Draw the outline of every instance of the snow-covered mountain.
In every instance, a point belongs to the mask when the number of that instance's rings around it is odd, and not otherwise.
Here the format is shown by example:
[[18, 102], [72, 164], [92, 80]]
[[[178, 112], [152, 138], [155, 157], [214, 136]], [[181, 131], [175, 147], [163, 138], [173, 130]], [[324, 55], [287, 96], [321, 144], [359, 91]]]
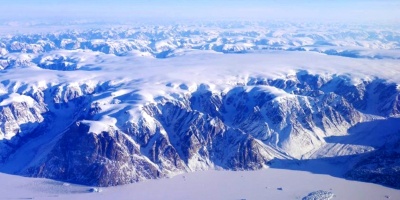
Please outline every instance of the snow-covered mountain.
[[[4, 36], [0, 40], [0, 67], [4, 69], [10, 67], [24, 65], [32, 62], [43, 68], [50, 69], [72, 70], [78, 67], [77, 63], [81, 60], [69, 51], [82, 49], [116, 55], [135, 54], [141, 56], [150, 56], [160, 58], [165, 58], [180, 55], [191, 50], [208, 50], [226, 53], [244, 53], [257, 50], [314, 51], [332, 55], [367, 58], [392, 58], [399, 59], [400, 37], [400, 31], [396, 28], [385, 26], [317, 24], [269, 23], [239, 22], [221, 23], [200, 24], [188, 26], [180, 25], [145, 26], [112, 28], [108, 30], [96, 29], [78, 31], [74, 30], [60, 32], [11, 35]], [[66, 52], [62, 51], [57, 54], [52, 53], [56, 50], [70, 50]]]
[[[105, 30], [74, 31], [46, 34], [15, 35], [1, 38], [0, 43], [0, 121], [0, 171], [28, 176], [43, 177], [89, 185], [108, 186], [164, 177], [186, 172], [219, 168], [234, 170], [250, 170], [285, 165], [286, 161], [302, 161], [325, 160], [339, 164], [340, 175], [359, 180], [375, 182], [398, 188], [399, 167], [398, 162], [400, 123], [400, 69], [398, 52], [400, 32], [384, 30], [372, 27], [364, 31], [348, 29], [342, 30], [343, 26], [321, 27], [320, 31], [310, 30], [304, 25], [287, 24], [283, 26], [243, 23], [235, 26], [223, 23], [197, 27], [175, 26], [124, 28]], [[382, 159], [389, 163], [381, 166]]]

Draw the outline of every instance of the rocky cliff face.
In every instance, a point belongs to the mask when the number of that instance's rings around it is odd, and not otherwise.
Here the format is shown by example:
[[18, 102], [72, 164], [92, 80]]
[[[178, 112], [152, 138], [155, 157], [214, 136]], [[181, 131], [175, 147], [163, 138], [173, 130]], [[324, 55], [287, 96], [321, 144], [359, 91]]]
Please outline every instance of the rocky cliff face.
[[133, 142], [124, 134], [111, 128], [109, 131], [97, 134], [89, 133], [89, 126], [78, 122], [70, 126], [50, 152], [38, 164], [31, 167], [22, 172], [23, 174], [38, 177], [44, 177], [84, 184], [102, 186], [110, 186], [130, 183], [146, 179], [158, 178], [162, 176], [157, 166], [144, 157], [142, 157], [138, 146]]
[[[195, 91], [183, 95], [178, 98], [166, 96], [141, 106], [134, 112], [122, 109], [118, 112], [110, 112], [110, 107], [123, 107], [130, 108], [133, 104], [121, 102], [110, 91], [116, 89], [104, 85], [90, 86], [86, 84], [57, 85], [33, 92], [19, 92], [20, 96], [26, 96], [23, 101], [17, 102], [8, 97], [10, 103], [0, 105], [1, 135], [0, 145], [3, 171], [30, 176], [50, 178], [90, 185], [107, 186], [124, 184], [147, 179], [153, 179], [190, 171], [218, 168], [238, 170], [259, 169], [267, 166], [270, 161], [276, 159], [306, 159], [315, 152], [325, 147], [327, 137], [346, 135], [349, 128], [359, 123], [371, 120], [371, 116], [386, 118], [400, 115], [400, 93], [397, 86], [379, 79], [356, 81], [346, 76], [311, 74], [303, 70], [283, 78], [279, 79], [251, 78], [245, 83], [238, 83], [227, 91], [219, 92], [211, 89], [205, 84], [199, 85]], [[101, 96], [114, 99], [101, 104], [98, 100]], [[358, 165], [349, 177], [360, 173]], [[34, 156], [23, 155], [24, 151], [34, 151]], [[113, 125], [103, 124], [104, 119], [113, 121]], [[127, 94], [133, 97], [138, 94], [134, 91]], [[25, 158], [24, 165], [15, 165]], [[124, 102], [133, 102], [128, 98]]]

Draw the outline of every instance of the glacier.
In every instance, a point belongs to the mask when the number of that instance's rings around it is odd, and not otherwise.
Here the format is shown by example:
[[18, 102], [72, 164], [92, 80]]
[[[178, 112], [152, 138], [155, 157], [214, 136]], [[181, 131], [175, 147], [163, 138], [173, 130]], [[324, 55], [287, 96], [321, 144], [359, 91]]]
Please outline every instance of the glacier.
[[366, 31], [342, 31], [342, 26], [325, 26], [317, 31], [303, 24], [285, 24], [285, 27], [274, 24], [222, 23], [198, 27], [184, 26], [153, 26], [76, 31], [40, 34], [25, 34], [0, 37], [0, 171], [18, 175], [47, 178], [94, 186], [111, 186], [172, 176], [182, 173], [212, 169], [241, 170], [252, 170], [264, 168], [287, 168], [328, 174], [339, 177], [377, 183], [399, 189], [400, 96], [399, 31], [370, 26]]

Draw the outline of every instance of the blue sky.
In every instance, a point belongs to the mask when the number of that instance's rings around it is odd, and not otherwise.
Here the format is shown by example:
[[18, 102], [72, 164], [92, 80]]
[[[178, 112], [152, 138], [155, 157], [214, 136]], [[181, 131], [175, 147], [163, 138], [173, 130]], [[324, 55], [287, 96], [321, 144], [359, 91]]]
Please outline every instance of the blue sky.
[[30, 0], [2, 0], [0, 10], [0, 19], [5, 19], [64, 18], [116, 18], [114, 19], [142, 17], [151, 18], [208, 18], [253, 19], [253, 18], [266, 20], [275, 19], [289, 19], [321, 21], [327, 20], [372, 21], [400, 21], [400, 1], [396, 0], [304, 0], [222, 0], [194, 0], [190, 1], [178, 0], [129, 0]]

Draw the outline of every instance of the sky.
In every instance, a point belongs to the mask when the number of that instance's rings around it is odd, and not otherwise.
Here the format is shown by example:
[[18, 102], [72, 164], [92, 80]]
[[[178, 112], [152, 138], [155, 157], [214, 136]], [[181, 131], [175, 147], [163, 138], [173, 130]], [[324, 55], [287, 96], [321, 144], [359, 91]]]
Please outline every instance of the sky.
[[326, 21], [373, 21], [400, 22], [400, 0], [285, 0], [196, 0], [189, 1], [179, 0], [80, 0], [0, 0], [1, 4], [0, 11], [0, 20], [43, 19], [106, 19], [112, 20], [119, 19], [154, 18], [155, 19], [232, 19], [285, 20]]

